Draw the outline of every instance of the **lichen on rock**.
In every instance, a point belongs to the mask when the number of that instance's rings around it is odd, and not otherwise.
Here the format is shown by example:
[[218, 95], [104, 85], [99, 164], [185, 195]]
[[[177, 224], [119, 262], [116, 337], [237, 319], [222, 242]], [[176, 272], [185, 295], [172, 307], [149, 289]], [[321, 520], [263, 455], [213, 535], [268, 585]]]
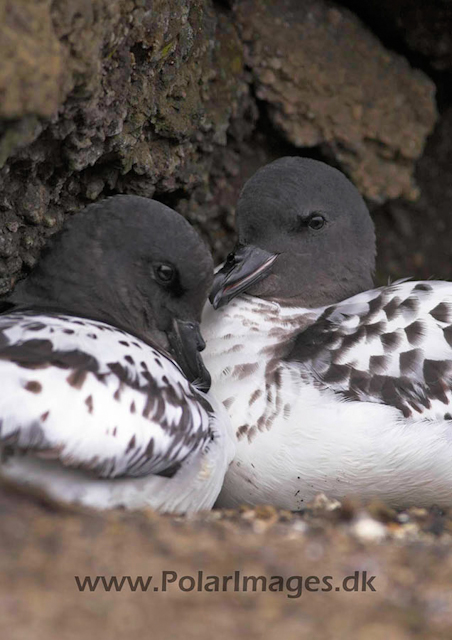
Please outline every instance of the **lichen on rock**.
[[241, 43], [233, 26], [214, 10], [210, 0], [94, 0], [65, 0], [15, 3], [9, 0], [0, 4], [0, 16], [6, 18], [1, 28], [0, 55], [7, 60], [0, 75], [0, 155], [3, 167], [0, 171], [0, 293], [7, 293], [21, 274], [34, 264], [47, 236], [61, 227], [63, 216], [101, 197], [117, 192], [131, 192], [150, 197], [179, 190], [189, 195], [196, 186], [207, 183], [214, 147], [225, 144], [229, 122], [249, 91], [243, 79], [243, 59]]

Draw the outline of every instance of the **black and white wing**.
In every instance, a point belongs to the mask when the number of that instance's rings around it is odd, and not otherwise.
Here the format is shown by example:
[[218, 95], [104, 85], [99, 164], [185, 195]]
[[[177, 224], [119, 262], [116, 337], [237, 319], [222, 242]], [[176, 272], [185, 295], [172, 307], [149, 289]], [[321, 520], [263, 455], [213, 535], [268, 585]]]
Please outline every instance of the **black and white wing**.
[[28, 451], [39, 457], [57, 460], [68, 467], [86, 470], [99, 477], [112, 478], [153, 474], [171, 476], [189, 456], [198, 452], [211, 437], [210, 420], [212, 409], [206, 397], [189, 384], [178, 367], [162, 353], [131, 335], [103, 323], [61, 315], [16, 313], [0, 316], [0, 442], [6, 455]]
[[286, 362], [295, 362], [317, 384], [328, 388], [348, 399], [381, 403], [397, 407], [406, 418], [452, 418], [452, 283], [431, 281], [427, 282], [409, 282], [405, 281], [359, 294], [338, 304], [327, 307], [314, 323], [298, 335]]

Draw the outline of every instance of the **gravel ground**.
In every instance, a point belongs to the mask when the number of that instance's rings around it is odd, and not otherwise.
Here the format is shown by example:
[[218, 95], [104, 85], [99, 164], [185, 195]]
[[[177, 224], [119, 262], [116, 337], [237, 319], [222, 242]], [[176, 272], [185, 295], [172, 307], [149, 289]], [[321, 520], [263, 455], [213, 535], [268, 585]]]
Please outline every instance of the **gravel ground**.
[[[452, 635], [452, 516], [435, 508], [396, 512], [379, 503], [360, 504], [351, 500], [341, 504], [320, 494], [303, 513], [291, 513], [265, 506], [235, 510], [216, 510], [191, 517], [159, 516], [151, 512], [102, 514], [63, 506], [7, 485], [0, 492], [0, 539], [4, 552], [1, 556], [0, 638], [21, 639], [130, 638], [136, 635], [159, 638], [256, 638], [272, 638], [277, 633], [283, 638], [390, 640], [413, 638], [449, 639]], [[121, 591], [106, 591], [100, 581], [94, 591], [79, 591], [75, 576], [82, 582], [86, 576], [132, 577], [152, 578], [147, 591], [132, 590], [127, 580]], [[261, 576], [268, 581], [264, 591], [262, 578], [253, 593], [253, 582], [248, 580], [246, 592], [242, 584], [245, 576]], [[214, 592], [215, 580], [210, 576], [219, 576], [220, 592]], [[223, 576], [231, 576], [222, 593]], [[234, 580], [238, 580], [239, 591], [233, 591]], [[166, 571], [166, 592], [161, 590]]]

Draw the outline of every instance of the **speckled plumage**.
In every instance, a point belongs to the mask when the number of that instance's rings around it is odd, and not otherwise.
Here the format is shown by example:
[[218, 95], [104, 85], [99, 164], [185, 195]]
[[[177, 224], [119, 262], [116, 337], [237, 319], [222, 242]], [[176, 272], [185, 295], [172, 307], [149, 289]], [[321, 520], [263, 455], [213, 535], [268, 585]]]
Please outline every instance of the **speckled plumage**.
[[[219, 500], [220, 505], [269, 503], [293, 510], [301, 509], [320, 490], [337, 499], [353, 493], [365, 498], [377, 496], [396, 506], [411, 504], [452, 505], [452, 350], [450, 339], [452, 312], [452, 284], [440, 282], [417, 283], [406, 282], [360, 294], [338, 304], [315, 310], [282, 306], [248, 296], [239, 297], [218, 312], [206, 307], [203, 325], [207, 346], [204, 358], [212, 376], [213, 392], [226, 406], [237, 436], [237, 454], [227, 474]], [[441, 319], [436, 318], [438, 305], [442, 305]]]
[[[1, 474], [20, 482], [40, 487], [55, 498], [99, 508], [118, 507], [136, 508], [147, 506], [166, 512], [184, 512], [211, 508], [220, 490], [227, 466], [234, 454], [227, 413], [209, 393], [202, 392], [195, 381], [191, 384], [179, 366], [176, 357], [153, 341], [153, 324], [158, 327], [160, 311], [150, 298], [146, 311], [150, 325], [144, 333], [140, 327], [141, 317], [138, 313], [135, 333], [100, 320], [102, 309], [96, 311], [96, 300], [88, 291], [85, 309], [92, 308], [96, 319], [56, 310], [58, 304], [50, 297], [48, 307], [42, 298], [35, 307], [17, 303], [17, 297], [3, 306], [9, 310], [0, 316], [0, 422]], [[187, 223], [161, 204], [132, 198], [136, 208], [143, 207], [144, 223], [150, 210], [171, 217], [174, 224], [184, 227]], [[71, 274], [81, 300], [84, 283], [82, 275], [77, 285], [77, 266], [75, 262]], [[102, 283], [93, 270], [89, 281], [100, 288]], [[133, 256], [135, 247], [130, 247], [130, 259], [134, 268], [141, 266]], [[203, 288], [212, 277], [207, 273], [198, 279]], [[114, 318], [115, 308], [113, 303], [105, 314]], [[130, 281], [127, 296], [132, 299], [134, 283]], [[188, 242], [197, 243], [208, 252], [194, 235]], [[36, 276], [39, 286], [45, 285], [38, 271]], [[108, 266], [102, 262], [99, 272], [108, 271]], [[131, 203], [120, 198], [116, 204]], [[150, 224], [149, 233], [158, 233]], [[174, 303], [175, 315], [181, 307]], [[164, 248], [158, 254], [165, 257]], [[146, 233], [146, 224], [140, 233]]]
[[[204, 357], [212, 377], [212, 391], [227, 407], [237, 438], [237, 451], [218, 501], [221, 506], [266, 503], [296, 511], [320, 491], [336, 499], [352, 493], [366, 499], [376, 496], [397, 507], [412, 505], [452, 505], [452, 283], [401, 281], [379, 289], [362, 290], [371, 277], [374, 261], [372, 222], [355, 189], [337, 171], [312, 160], [287, 157], [260, 171], [245, 188], [238, 206], [240, 249], [217, 274], [212, 295], [215, 304], [229, 303], [216, 311], [207, 305], [202, 326], [207, 345]], [[352, 222], [363, 216], [367, 235], [345, 237]], [[244, 287], [262, 263], [274, 257], [258, 281]], [[324, 217], [324, 225], [309, 228], [311, 215]], [[361, 273], [354, 273], [354, 254], [360, 255]], [[344, 287], [362, 292], [343, 299]], [[342, 188], [342, 199], [335, 202], [336, 186]]]

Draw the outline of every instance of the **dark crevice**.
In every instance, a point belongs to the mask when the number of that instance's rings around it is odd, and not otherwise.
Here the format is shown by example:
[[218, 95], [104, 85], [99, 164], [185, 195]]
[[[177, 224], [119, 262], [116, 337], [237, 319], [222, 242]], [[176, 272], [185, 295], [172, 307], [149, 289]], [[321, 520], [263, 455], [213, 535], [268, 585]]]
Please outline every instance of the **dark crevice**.
[[142, 43], [139, 42], [131, 47], [130, 51], [133, 55], [135, 59], [136, 64], [140, 66], [146, 64], [149, 60], [149, 54], [147, 49], [142, 47]]
[[404, 29], [395, 23], [395, 12], [391, 17], [386, 11], [384, 5], [373, 2], [358, 0], [338, 0], [338, 4], [352, 11], [382, 43], [384, 47], [406, 58], [412, 67], [419, 69], [431, 78], [437, 88], [437, 103], [439, 111], [443, 112], [452, 103], [452, 70], [439, 70], [434, 67], [430, 57], [420, 52], [416, 51], [408, 45], [404, 37]]
[[432, 70], [428, 58], [419, 53], [412, 50], [404, 41], [399, 29], [395, 24], [390, 22], [386, 13], [382, 8], [378, 10], [375, 4], [371, 2], [359, 0], [338, 0], [338, 4], [352, 11], [381, 42], [386, 48], [395, 52], [403, 56], [408, 59], [413, 67], [416, 67], [430, 74]]
[[224, 11], [225, 9], [229, 11], [232, 7], [234, 4], [234, 0], [213, 0], [213, 4], [215, 8], [221, 11]]
[[153, 197], [153, 199], [158, 201], [173, 209], [177, 209], [179, 204], [182, 199], [187, 199], [187, 193], [183, 188], [179, 188], [171, 192], [163, 192], [156, 191]]

